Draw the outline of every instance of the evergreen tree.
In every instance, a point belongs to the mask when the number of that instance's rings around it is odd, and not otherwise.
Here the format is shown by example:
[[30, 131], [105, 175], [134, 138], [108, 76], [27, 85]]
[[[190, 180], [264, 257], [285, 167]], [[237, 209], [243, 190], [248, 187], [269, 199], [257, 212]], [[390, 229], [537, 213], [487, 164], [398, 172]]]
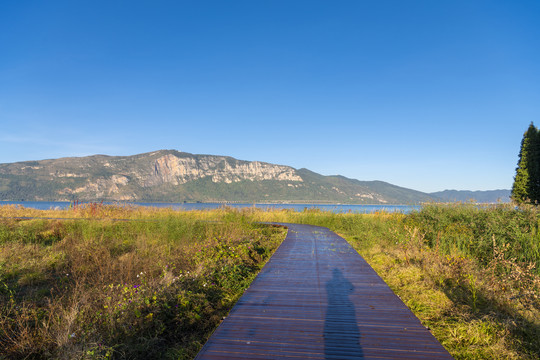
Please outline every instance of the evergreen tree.
[[512, 199], [519, 204], [526, 202], [536, 203], [540, 202], [540, 134], [538, 130], [532, 122], [525, 133], [521, 143], [521, 147], [519, 155], [518, 165], [516, 169], [516, 174], [514, 178], [514, 183], [512, 189]]
[[540, 204], [540, 132], [538, 128], [536, 128], [536, 135], [532, 138], [529, 157], [529, 173], [530, 185], [529, 196], [532, 203], [536, 204]]

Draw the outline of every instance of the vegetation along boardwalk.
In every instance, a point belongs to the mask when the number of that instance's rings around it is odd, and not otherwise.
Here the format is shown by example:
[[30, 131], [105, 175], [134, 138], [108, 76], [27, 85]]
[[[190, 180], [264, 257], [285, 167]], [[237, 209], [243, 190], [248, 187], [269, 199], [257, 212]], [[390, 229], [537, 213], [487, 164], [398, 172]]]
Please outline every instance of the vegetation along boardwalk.
[[453, 359], [449, 354], [366, 262], [345, 240], [326, 228], [307, 225], [285, 224], [289, 229], [287, 237], [251, 285], [201, 350], [196, 359], [414, 359]]

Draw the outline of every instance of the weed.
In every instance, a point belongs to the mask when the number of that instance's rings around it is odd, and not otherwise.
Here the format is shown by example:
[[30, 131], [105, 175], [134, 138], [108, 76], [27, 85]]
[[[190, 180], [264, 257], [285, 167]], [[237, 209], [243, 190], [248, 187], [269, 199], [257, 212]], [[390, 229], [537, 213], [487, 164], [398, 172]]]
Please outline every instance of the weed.
[[[257, 225], [246, 219], [238, 223], [239, 215], [220, 210], [215, 212], [173, 212], [167, 209], [118, 208], [99, 204], [88, 207], [78, 206], [70, 212], [81, 220], [2, 219], [0, 225], [0, 352], [11, 359], [36, 358], [82, 359], [159, 358], [172, 354], [180, 358], [192, 358], [209, 335], [219, 323], [284, 237], [284, 229]], [[27, 212], [22, 208], [7, 208], [10, 215]], [[138, 221], [113, 221], [119, 216]]]

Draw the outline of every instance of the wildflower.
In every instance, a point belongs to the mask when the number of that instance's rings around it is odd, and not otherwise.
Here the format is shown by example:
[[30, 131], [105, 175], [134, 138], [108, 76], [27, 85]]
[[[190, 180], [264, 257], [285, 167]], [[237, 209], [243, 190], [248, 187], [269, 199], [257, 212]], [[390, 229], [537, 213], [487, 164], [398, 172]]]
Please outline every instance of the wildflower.
[[77, 334], [73, 333], [69, 335], [70, 338], [74, 338], [76, 335]]

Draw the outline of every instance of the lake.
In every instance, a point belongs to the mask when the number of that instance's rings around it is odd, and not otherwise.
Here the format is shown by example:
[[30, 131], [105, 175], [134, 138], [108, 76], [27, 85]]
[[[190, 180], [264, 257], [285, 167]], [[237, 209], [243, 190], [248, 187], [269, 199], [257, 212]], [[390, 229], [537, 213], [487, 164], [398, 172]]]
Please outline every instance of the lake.
[[[371, 213], [384, 211], [387, 212], [396, 212], [407, 213], [421, 209], [421, 205], [355, 205], [333, 204], [264, 204], [242, 203], [163, 203], [141, 202], [117, 203], [119, 202], [103, 202], [107, 204], [129, 205], [168, 208], [179, 210], [194, 210], [215, 209], [226, 206], [236, 208], [248, 208], [253, 207], [263, 209], [291, 209], [295, 211], [303, 211], [306, 209], [319, 209], [325, 211], [330, 211], [336, 213]], [[0, 201], [0, 205], [20, 205], [25, 207], [43, 210], [54, 209], [65, 209], [70, 206], [70, 202], [46, 202], [24, 201]]]

